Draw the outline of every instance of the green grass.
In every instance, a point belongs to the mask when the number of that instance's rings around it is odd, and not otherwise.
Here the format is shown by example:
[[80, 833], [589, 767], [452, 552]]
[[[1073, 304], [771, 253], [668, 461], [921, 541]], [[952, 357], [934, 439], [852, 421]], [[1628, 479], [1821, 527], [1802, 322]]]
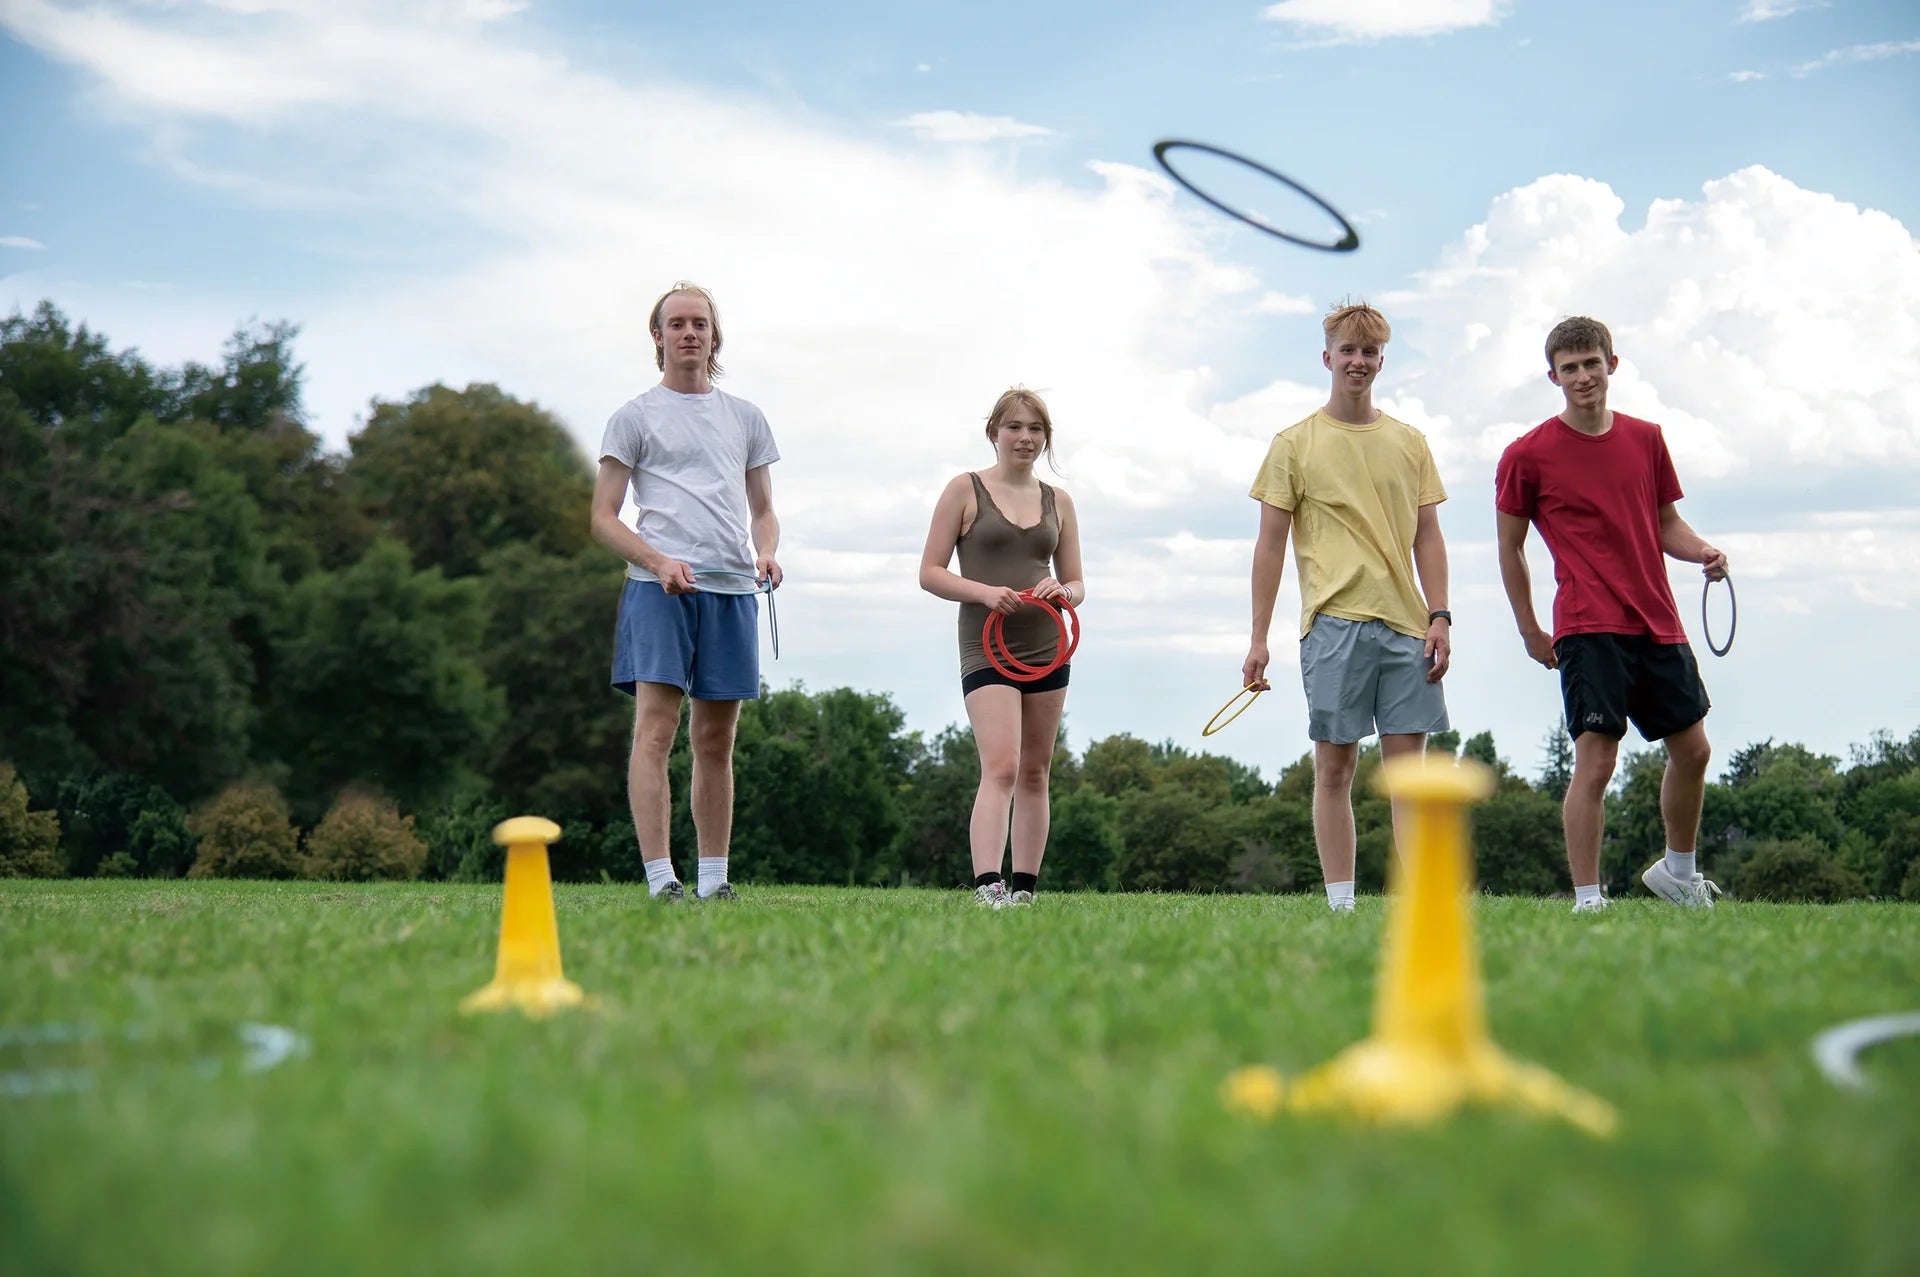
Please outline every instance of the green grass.
[[[1920, 1270], [1920, 1040], [1889, 1043], [1863, 1056], [1874, 1093], [1840, 1093], [1812, 1068], [1807, 1042], [1820, 1029], [1855, 1016], [1920, 1009], [1920, 908], [1892, 905], [1780, 907], [1730, 903], [1705, 916], [1629, 900], [1599, 919], [1570, 917], [1564, 902], [1485, 898], [1478, 907], [1491, 1022], [1500, 1045], [1614, 1101], [1621, 1135], [1602, 1143], [1557, 1123], [1479, 1111], [1427, 1131], [1393, 1131], [1285, 1117], [1265, 1126], [1222, 1111], [1216, 1086], [1232, 1067], [1262, 1061], [1293, 1077], [1366, 1034], [1383, 902], [1337, 919], [1315, 898], [1044, 896], [1034, 910], [988, 914], [959, 892], [754, 889], [735, 907], [655, 908], [637, 887], [568, 887], [557, 892], [567, 969], [600, 1007], [543, 1021], [458, 1015], [457, 1001], [490, 978], [499, 889], [461, 886], [0, 882], [0, 1030], [62, 1022], [101, 1030], [91, 1042], [0, 1045], [0, 1075], [55, 1067], [87, 1071], [85, 1090], [0, 1097], [0, 1273], [148, 1274], [915, 1273], [1912, 1273]], [[246, 1021], [289, 1026], [307, 1037], [312, 1053], [263, 1073], [242, 1073], [235, 1031]]]

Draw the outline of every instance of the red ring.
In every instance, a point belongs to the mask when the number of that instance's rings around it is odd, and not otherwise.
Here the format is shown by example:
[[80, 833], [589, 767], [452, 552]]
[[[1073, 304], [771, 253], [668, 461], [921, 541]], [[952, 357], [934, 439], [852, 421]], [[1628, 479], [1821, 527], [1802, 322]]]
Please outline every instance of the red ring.
[[[1004, 638], [1005, 614], [990, 610], [983, 626], [982, 642], [989, 664], [1001, 675], [1017, 682], [1037, 681], [1056, 671], [1070, 660], [1080, 641], [1080, 623], [1070, 599], [1062, 598], [1057, 607], [1052, 600], [1039, 598], [1030, 589], [1018, 592], [1022, 602], [1041, 607], [1053, 617], [1059, 632], [1055, 656], [1051, 662], [1043, 666], [1031, 665], [1015, 657], [1006, 646]], [[1068, 620], [1072, 623], [1069, 637]]]

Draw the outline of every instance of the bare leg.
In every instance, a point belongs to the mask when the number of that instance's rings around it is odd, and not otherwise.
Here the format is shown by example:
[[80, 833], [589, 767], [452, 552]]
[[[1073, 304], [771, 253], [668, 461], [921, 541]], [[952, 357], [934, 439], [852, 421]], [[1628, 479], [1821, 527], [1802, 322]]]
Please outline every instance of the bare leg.
[[1342, 744], [1315, 742], [1313, 813], [1316, 846], [1326, 883], [1353, 880], [1356, 854], [1356, 839], [1350, 787], [1358, 763], [1358, 743]]
[[1056, 691], [1021, 696], [1020, 748], [1012, 808], [1012, 872], [1037, 874], [1045, 851], [1050, 823], [1050, 767], [1067, 691], [1063, 688]]
[[1604, 820], [1604, 797], [1614, 772], [1620, 741], [1587, 730], [1574, 739], [1574, 768], [1563, 805], [1563, 818], [1570, 874], [1575, 887], [1598, 885]]
[[1667, 847], [1678, 853], [1690, 853], [1696, 849], [1711, 751], [1703, 720], [1664, 739], [1668, 758], [1662, 781], [1661, 800]]
[[[1382, 734], [1379, 741], [1384, 763], [1405, 756], [1423, 754], [1425, 747], [1426, 737], [1424, 733]], [[1390, 805], [1396, 856], [1404, 856], [1406, 851], [1406, 806], [1403, 800], [1393, 799]]]
[[1020, 756], [1021, 693], [1004, 685], [991, 685], [975, 689], [964, 698], [979, 753], [981, 774], [969, 828], [973, 875], [1000, 871], [1006, 851], [1009, 828], [1009, 807], [1012, 799]]
[[692, 757], [691, 800], [699, 857], [726, 859], [729, 855], [734, 796], [732, 752], [742, 702], [735, 700], [693, 700], [689, 726]]
[[635, 689], [635, 727], [629, 767], [630, 803], [642, 861], [656, 861], [669, 856], [670, 794], [668, 779], [668, 759], [678, 726], [682, 693], [677, 686], [655, 683], [638, 683]]

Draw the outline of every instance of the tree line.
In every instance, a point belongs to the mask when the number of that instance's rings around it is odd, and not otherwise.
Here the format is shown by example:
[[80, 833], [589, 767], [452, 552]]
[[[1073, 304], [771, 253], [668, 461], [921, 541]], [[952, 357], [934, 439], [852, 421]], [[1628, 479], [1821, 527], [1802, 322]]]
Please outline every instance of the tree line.
[[[376, 402], [343, 453], [328, 452], [306, 423], [292, 325], [258, 323], [235, 332], [217, 361], [160, 368], [45, 305], [0, 324], [0, 875], [489, 878], [501, 867], [488, 831], [507, 814], [542, 812], [564, 828], [552, 862], [562, 880], [642, 878], [623, 785], [632, 706], [605, 683], [621, 566], [586, 537], [592, 465], [553, 416], [490, 385], [428, 386], [397, 402]], [[969, 730], [914, 733], [886, 694], [793, 685], [744, 707], [736, 756], [735, 878], [746, 882], [960, 885], [971, 878], [965, 833], [979, 766]], [[1054, 768], [1052, 837], [1043, 882], [1051, 888], [1275, 892], [1317, 888], [1307, 756], [1270, 781], [1235, 759], [1115, 735], [1072, 753], [1063, 733]], [[1847, 762], [1770, 740], [1741, 750], [1707, 795], [1702, 860], [1737, 894], [1800, 899], [1920, 896], [1920, 732], [1856, 745]], [[1500, 788], [1475, 814], [1475, 852], [1483, 888], [1545, 895], [1568, 887], [1558, 817], [1572, 750], [1555, 725], [1540, 776], [1516, 776], [1489, 736], [1436, 735], [1432, 746], [1495, 766]], [[1611, 796], [1604, 876], [1618, 894], [1661, 848], [1658, 750], [1627, 752]], [[1368, 750], [1355, 783], [1361, 888], [1382, 886], [1391, 842], [1387, 805], [1367, 787], [1378, 755]], [[684, 732], [672, 758], [676, 850], [691, 854]]]

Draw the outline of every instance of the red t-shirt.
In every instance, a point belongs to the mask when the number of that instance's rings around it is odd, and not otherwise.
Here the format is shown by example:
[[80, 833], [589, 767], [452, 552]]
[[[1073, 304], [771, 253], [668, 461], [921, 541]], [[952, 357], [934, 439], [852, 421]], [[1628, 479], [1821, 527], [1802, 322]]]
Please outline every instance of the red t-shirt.
[[1575, 430], [1555, 416], [1513, 442], [1503, 453], [1496, 470], [1496, 505], [1499, 512], [1528, 519], [1540, 532], [1554, 559], [1556, 587], [1553, 614], [1553, 640], [1572, 634], [1607, 633], [1650, 636], [1661, 644], [1687, 641], [1666, 574], [1659, 527], [1659, 509], [1684, 495], [1659, 426], [1615, 411], [1611, 430], [1594, 437]]

